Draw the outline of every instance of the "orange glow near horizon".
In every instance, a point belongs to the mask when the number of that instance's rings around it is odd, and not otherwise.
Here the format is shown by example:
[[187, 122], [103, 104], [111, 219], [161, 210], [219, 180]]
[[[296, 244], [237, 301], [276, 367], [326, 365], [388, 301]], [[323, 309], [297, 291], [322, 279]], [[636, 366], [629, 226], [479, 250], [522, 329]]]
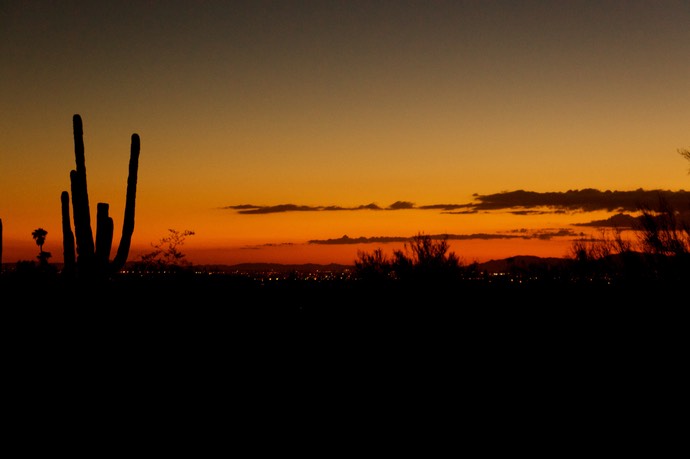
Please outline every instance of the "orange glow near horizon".
[[[310, 244], [289, 244], [268, 247], [212, 248], [205, 249], [201, 248], [190, 249], [187, 254], [190, 261], [200, 260], [198, 264], [278, 263], [285, 264], [335, 264], [353, 265], [360, 252], [370, 253], [379, 248], [389, 259], [395, 250], [405, 250], [403, 243], [372, 243], [329, 246]], [[475, 262], [479, 263], [521, 255], [530, 255], [542, 257], [568, 257], [572, 241], [559, 241], [547, 243], [535, 240], [525, 241], [519, 245], [512, 241], [450, 241], [449, 252], [454, 252], [465, 266]]]
[[[192, 235], [181, 248], [186, 260], [195, 265], [225, 264], [230, 265], [246, 263], [317, 264], [335, 264], [353, 265], [358, 256], [359, 251], [370, 253], [380, 248], [387, 256], [391, 256], [394, 250], [404, 250], [403, 243], [378, 243], [331, 245], [311, 244], [304, 242], [288, 242], [280, 244], [262, 245], [243, 244], [222, 246], [205, 246], [194, 243]], [[450, 251], [455, 252], [464, 264], [486, 261], [520, 255], [531, 255], [543, 257], [568, 257], [572, 241], [567, 240], [551, 241], [529, 240], [517, 242], [510, 240], [490, 240], [488, 241], [450, 241]], [[10, 240], [6, 242], [2, 263], [12, 264], [18, 261], [35, 261], [38, 254], [38, 248], [32, 240], [22, 242]], [[51, 253], [50, 263], [62, 263], [62, 247], [49, 243], [43, 249]], [[152, 250], [151, 245], [137, 245], [131, 247], [129, 261], [137, 261], [144, 254]]]
[[[302, 212], [298, 219], [289, 214], [239, 216], [233, 211], [213, 209], [207, 226], [171, 228], [179, 231], [190, 230], [196, 233], [186, 237], [183, 245], [178, 248], [186, 256], [186, 260], [195, 265], [256, 263], [315, 264], [353, 264], [360, 251], [369, 253], [380, 247], [389, 257], [396, 250], [404, 250], [404, 242], [377, 242], [346, 244], [309, 242], [335, 240], [345, 236], [351, 239], [362, 237], [411, 237], [418, 234], [435, 235], [460, 235], [515, 236], [502, 239], [476, 237], [449, 241], [450, 249], [466, 264], [521, 255], [531, 255], [545, 257], [568, 257], [574, 241], [584, 237], [601, 238], [600, 230], [571, 225], [583, 221], [604, 218], [609, 212], [540, 215], [529, 217], [507, 215], [503, 213], [488, 213], [464, 215], [448, 215], [429, 210], [369, 211], [336, 211]], [[35, 260], [39, 250], [29, 233], [24, 239], [5, 238], [4, 264], [21, 260]], [[138, 261], [142, 255], [152, 251], [152, 245], [168, 235], [167, 231], [154, 232], [147, 228], [136, 228], [128, 261]], [[62, 263], [62, 234], [47, 226], [43, 226], [48, 232], [44, 249], [52, 254], [50, 262]], [[549, 235], [563, 229], [569, 230], [571, 235], [539, 238], [540, 234]], [[116, 251], [119, 240], [119, 228], [117, 222], [112, 254]], [[419, 222], [424, 222], [426, 230], [418, 230]], [[525, 217], [533, 226], [523, 227]], [[506, 221], [511, 221], [514, 226], [506, 228]], [[237, 234], [230, 234], [229, 228], [234, 228]]]

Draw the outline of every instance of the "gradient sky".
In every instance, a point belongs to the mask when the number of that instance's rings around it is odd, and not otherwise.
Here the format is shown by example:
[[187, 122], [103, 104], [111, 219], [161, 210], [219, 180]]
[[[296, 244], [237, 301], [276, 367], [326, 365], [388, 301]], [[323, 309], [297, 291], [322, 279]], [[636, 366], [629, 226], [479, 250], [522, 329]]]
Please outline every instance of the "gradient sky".
[[[34, 259], [39, 251], [30, 234], [39, 226], [49, 231], [44, 249], [53, 253], [52, 262], [62, 262], [60, 193], [70, 190], [69, 171], [75, 167], [71, 117], [78, 113], [83, 118], [87, 176], [93, 220], [96, 202], [108, 202], [115, 226], [113, 257], [122, 225], [131, 133], [141, 135], [141, 150], [135, 228], [129, 260], [136, 260], [171, 229], [195, 231], [181, 249], [194, 264], [255, 262], [352, 263], [358, 250], [399, 248], [399, 239], [420, 233], [456, 235], [451, 247], [466, 262], [516, 255], [564, 256], [574, 238], [595, 227], [578, 225], [614, 216], [622, 207], [569, 205], [569, 191], [590, 189], [603, 192], [586, 195], [595, 203], [638, 189], [679, 191], [690, 188], [689, 164], [677, 151], [690, 146], [690, 2], [686, 1], [93, 1], [9, 1], [0, 2], [0, 215], [4, 227], [3, 263]], [[531, 191], [545, 200], [526, 205], [519, 190]], [[482, 199], [508, 197], [498, 207], [484, 208]]]

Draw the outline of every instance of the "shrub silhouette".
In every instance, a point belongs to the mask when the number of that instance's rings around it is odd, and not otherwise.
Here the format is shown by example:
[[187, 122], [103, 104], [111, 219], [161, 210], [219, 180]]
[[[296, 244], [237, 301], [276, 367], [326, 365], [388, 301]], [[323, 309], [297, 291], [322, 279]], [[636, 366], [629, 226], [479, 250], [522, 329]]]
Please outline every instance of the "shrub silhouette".
[[690, 254], [690, 222], [687, 218], [683, 218], [681, 213], [674, 209], [666, 199], [660, 193], [658, 207], [654, 209], [649, 206], [641, 206], [642, 214], [640, 218], [639, 230], [641, 231], [641, 242], [643, 251], [650, 254], [676, 256], [682, 257]]
[[358, 257], [354, 262], [355, 270], [358, 278], [368, 282], [377, 283], [381, 283], [392, 280], [392, 272], [393, 270], [391, 261], [385, 255], [381, 249], [377, 248], [371, 253], [360, 251], [357, 252]]
[[690, 277], [690, 212], [681, 212], [672, 207], [660, 192], [656, 208], [646, 204], [639, 204], [640, 215], [634, 228], [637, 235], [637, 242], [623, 239], [620, 230], [616, 229], [613, 236], [603, 231], [600, 239], [588, 241], [582, 240], [575, 241], [571, 247], [570, 258], [574, 260], [573, 271], [574, 276], [580, 279], [609, 279], [617, 281], [681, 280]]
[[395, 280], [417, 284], [442, 283], [450, 282], [460, 279], [462, 272], [462, 266], [458, 257], [454, 252], [448, 252], [449, 245], [445, 236], [438, 240], [434, 240], [431, 236], [419, 233], [405, 243], [403, 250], [394, 250], [392, 259], [388, 259], [383, 253], [381, 249], [376, 249], [372, 254], [360, 250], [354, 264], [358, 278], [371, 282], [381, 282]]

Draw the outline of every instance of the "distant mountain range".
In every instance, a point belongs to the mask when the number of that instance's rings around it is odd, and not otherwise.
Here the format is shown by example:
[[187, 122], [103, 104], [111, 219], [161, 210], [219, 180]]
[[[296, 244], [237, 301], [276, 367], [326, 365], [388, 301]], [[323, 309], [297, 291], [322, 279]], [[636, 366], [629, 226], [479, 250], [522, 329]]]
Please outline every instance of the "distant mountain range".
[[551, 257], [542, 257], [525, 255], [523, 256], [516, 256], [503, 259], [493, 260], [478, 264], [479, 271], [493, 273], [502, 273], [509, 272], [516, 269], [521, 270], [531, 270], [535, 268], [540, 268], [545, 269], [562, 267], [571, 262], [572, 260], [567, 258]]
[[[337, 272], [342, 272], [354, 269], [354, 264], [350, 265], [340, 264], [316, 264], [312, 263], [304, 264], [255, 263], [241, 263], [243, 264], [227, 265], [221, 264], [203, 265], [203, 268], [210, 271], [223, 272], [312, 272], [320, 271]], [[491, 260], [478, 264], [478, 269], [483, 272], [496, 273], [509, 272], [516, 269], [552, 268], [561, 267], [570, 262], [568, 258], [548, 257], [542, 257], [525, 255], [523, 256], [515, 256], [503, 259]]]

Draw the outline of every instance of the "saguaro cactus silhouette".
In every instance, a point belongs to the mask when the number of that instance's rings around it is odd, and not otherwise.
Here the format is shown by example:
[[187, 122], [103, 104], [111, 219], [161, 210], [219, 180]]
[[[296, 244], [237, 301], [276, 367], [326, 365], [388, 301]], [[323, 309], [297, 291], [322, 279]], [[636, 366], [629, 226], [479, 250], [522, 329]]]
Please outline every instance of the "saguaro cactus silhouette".
[[96, 237], [95, 242], [92, 230], [87, 185], [82, 121], [80, 115], [74, 114], [73, 123], [76, 169], [70, 171], [74, 232], [72, 232], [69, 209], [69, 194], [64, 190], [61, 195], [64, 264], [63, 273], [83, 279], [104, 279], [123, 268], [127, 260], [134, 230], [136, 190], [140, 147], [140, 140], [138, 134], [132, 134], [123, 226], [119, 245], [114, 259], [110, 261], [113, 233], [113, 221], [109, 214], [109, 205], [105, 203], [97, 203]]

